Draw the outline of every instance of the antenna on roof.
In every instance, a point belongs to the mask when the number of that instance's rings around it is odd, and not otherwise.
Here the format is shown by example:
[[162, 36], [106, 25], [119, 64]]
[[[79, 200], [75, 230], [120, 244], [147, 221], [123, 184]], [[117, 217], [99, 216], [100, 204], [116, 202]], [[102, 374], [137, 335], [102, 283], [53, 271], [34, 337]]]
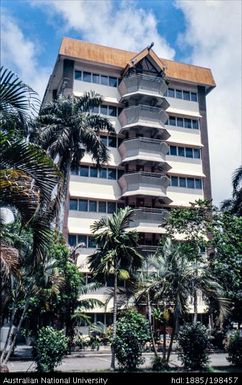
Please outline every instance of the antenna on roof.
[[154, 42], [153, 42], [147, 47], [148, 51], [154, 46]]

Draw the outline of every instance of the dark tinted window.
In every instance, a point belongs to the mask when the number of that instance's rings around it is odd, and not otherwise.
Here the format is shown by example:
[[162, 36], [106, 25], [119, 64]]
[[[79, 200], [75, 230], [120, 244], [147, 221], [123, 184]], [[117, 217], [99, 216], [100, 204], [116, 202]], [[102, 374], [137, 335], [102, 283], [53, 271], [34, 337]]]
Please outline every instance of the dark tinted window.
[[95, 167], [90, 167], [90, 177], [97, 177], [97, 168]]
[[192, 125], [193, 129], [198, 129], [199, 128], [198, 125], [198, 120], [192, 120]]
[[90, 236], [88, 238], [88, 247], [91, 248], [95, 248], [96, 246], [96, 241], [94, 237]]
[[181, 99], [182, 99], [182, 91], [180, 90], [176, 90], [176, 98]]
[[100, 78], [99, 74], [93, 74], [93, 83], [98, 83], [96, 84], [100, 83]]
[[167, 95], [169, 97], [174, 97], [175, 96], [175, 92], [174, 89], [170, 88], [168, 88]]
[[110, 147], [116, 147], [116, 137], [109, 137], [108, 144]]
[[89, 201], [89, 211], [92, 212], [96, 212], [97, 210], [97, 202], [95, 201]]
[[68, 237], [68, 242], [70, 246], [76, 246], [76, 235], [73, 235], [69, 234]]
[[79, 170], [80, 172], [80, 176], [83, 176], [88, 177], [88, 166], [80, 166]]
[[199, 159], [200, 157], [200, 149], [193, 149], [194, 157], [194, 158]]
[[186, 119], [184, 119], [185, 127], [186, 128], [191, 128], [191, 119], [184, 118]]
[[116, 116], [117, 114], [117, 108], [114, 106], [109, 106], [109, 115], [112, 116]]
[[176, 120], [175, 117], [170, 117], [169, 120], [169, 124], [173, 126], [177, 125], [176, 124]]
[[194, 188], [194, 179], [192, 178], [187, 178], [187, 188], [195, 189]]
[[109, 77], [109, 86], [116, 87], [117, 87], [117, 78], [113, 77]]
[[198, 98], [197, 97], [197, 93], [195, 93], [191, 92], [191, 100], [197, 102]]
[[78, 203], [77, 199], [70, 199], [70, 203], [69, 206], [70, 210], [77, 210]]
[[106, 213], [106, 202], [99, 202], [99, 206], [98, 211], [102, 213]]
[[108, 144], [108, 140], [107, 136], [101, 136], [100, 138], [103, 144], [105, 144], [106, 147]]
[[171, 186], [173, 186], [177, 187], [178, 185], [178, 177], [174, 176], [172, 176], [171, 179]]
[[170, 155], [177, 155], [177, 150], [176, 146], [170, 146]]
[[101, 105], [100, 112], [101, 114], [106, 115], [108, 114], [107, 106], [105, 105]]
[[75, 79], [77, 80], [81, 80], [82, 75], [82, 71], [75, 71]]
[[201, 179], [195, 179], [195, 188], [198, 189], [202, 189], [202, 183]]
[[87, 72], [83, 72], [83, 81], [87, 82], [91, 82], [91, 73]]
[[183, 91], [183, 99], [186, 100], [190, 100], [190, 92], [188, 91]]
[[84, 246], [87, 246], [87, 236], [85, 235], [78, 235], [78, 244], [82, 243], [86, 245]]
[[115, 181], [116, 177], [116, 169], [108, 169], [108, 179], [114, 179]]
[[88, 211], [88, 201], [86, 200], [79, 200], [79, 211]]
[[99, 177], [101, 178], [105, 178], [103, 179], [107, 178], [107, 169], [105, 168], [101, 168], [99, 171]]
[[184, 126], [184, 123], [183, 118], [179, 118], [178, 116], [177, 121], [177, 126], [182, 127]]
[[193, 158], [193, 153], [192, 148], [186, 148], [186, 157], [191, 158]]
[[114, 202], [108, 202], [108, 213], [112, 213], [111, 214], [115, 212], [116, 210], [116, 203]]
[[108, 83], [108, 76], [102, 75], [101, 76], [101, 84], [104, 85], [108, 85], [109, 81]]
[[184, 158], [185, 154], [185, 149], [182, 147], [178, 147], [178, 156], [183, 156]]
[[186, 179], [184, 177], [180, 177], [179, 180], [179, 186], [185, 188], [186, 186]]

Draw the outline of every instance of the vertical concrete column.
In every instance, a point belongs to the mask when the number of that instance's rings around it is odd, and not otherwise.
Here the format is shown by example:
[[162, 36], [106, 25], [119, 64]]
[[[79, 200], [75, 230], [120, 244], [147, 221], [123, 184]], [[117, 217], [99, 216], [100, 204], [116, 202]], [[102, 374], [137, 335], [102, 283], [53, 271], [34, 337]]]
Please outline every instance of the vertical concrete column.
[[63, 96], [70, 96], [73, 94], [73, 90], [74, 72], [74, 62], [73, 60], [65, 59], [63, 61], [63, 79], [62, 92]]
[[209, 152], [208, 132], [207, 123], [207, 119], [206, 98], [205, 87], [203, 86], [198, 86], [198, 95], [199, 111], [201, 116], [202, 116], [200, 121], [201, 139], [202, 145], [203, 143], [202, 155], [203, 173], [204, 173], [206, 177], [204, 181], [204, 195], [205, 199], [209, 199], [210, 200], [212, 196], [211, 189], [210, 163]]

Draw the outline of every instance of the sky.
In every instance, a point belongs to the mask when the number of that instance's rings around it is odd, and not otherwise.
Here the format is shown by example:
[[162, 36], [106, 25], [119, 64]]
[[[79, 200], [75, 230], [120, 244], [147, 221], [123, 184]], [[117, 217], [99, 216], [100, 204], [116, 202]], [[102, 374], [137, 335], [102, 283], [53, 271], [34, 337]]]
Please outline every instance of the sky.
[[160, 57], [211, 68], [217, 87], [207, 97], [209, 141], [213, 200], [217, 206], [221, 201], [231, 196], [231, 179], [233, 171], [242, 164], [241, 154], [242, 144], [241, 91], [242, 25], [241, 0], [85, 0], [1, 0], [1, 63], [15, 72], [42, 97], [54, 65], [62, 38], [66, 36], [91, 42], [133, 51], [141, 50], [151, 43], [155, 43], [153, 49]]

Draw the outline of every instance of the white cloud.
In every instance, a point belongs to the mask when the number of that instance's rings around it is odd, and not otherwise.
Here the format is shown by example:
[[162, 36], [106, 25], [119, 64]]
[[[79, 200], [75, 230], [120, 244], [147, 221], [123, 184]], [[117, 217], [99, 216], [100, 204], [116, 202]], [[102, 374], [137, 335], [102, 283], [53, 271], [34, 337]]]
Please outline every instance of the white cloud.
[[2, 36], [1, 51], [1, 63], [17, 73], [21, 80], [23, 81], [39, 93], [40, 99], [43, 96], [51, 70], [40, 66], [37, 56], [38, 52], [37, 49], [38, 45], [28, 37], [25, 36], [17, 22], [6, 10], [2, 10], [2, 21], [1, 32]]
[[198, 1], [177, 0], [176, 4], [183, 12], [186, 19], [186, 32], [179, 38], [180, 44], [189, 44], [192, 48], [192, 55], [188, 60], [195, 64], [211, 68], [216, 82], [217, 86], [207, 98], [211, 170], [212, 176], [212, 186], [214, 201], [217, 205], [224, 199], [231, 195], [231, 177], [233, 172], [241, 163], [241, 50], [241, 1], [222, 1], [220, 0]]
[[53, 21], [56, 12], [61, 15], [65, 22], [62, 28], [66, 32], [72, 29], [80, 33], [80, 37], [85, 40], [100, 44], [117, 47], [122, 49], [138, 51], [143, 49], [153, 41], [155, 44], [155, 50], [157, 54], [163, 57], [173, 59], [175, 52], [164, 39], [159, 34], [157, 27], [157, 20], [153, 13], [137, 7], [136, 3], [129, 1], [114, 2], [110, 0], [94, 1], [90, 0], [86, 1], [71, 0], [67, 1], [51, 0], [47, 2], [32, 2], [32, 6], [40, 6], [51, 14]]

